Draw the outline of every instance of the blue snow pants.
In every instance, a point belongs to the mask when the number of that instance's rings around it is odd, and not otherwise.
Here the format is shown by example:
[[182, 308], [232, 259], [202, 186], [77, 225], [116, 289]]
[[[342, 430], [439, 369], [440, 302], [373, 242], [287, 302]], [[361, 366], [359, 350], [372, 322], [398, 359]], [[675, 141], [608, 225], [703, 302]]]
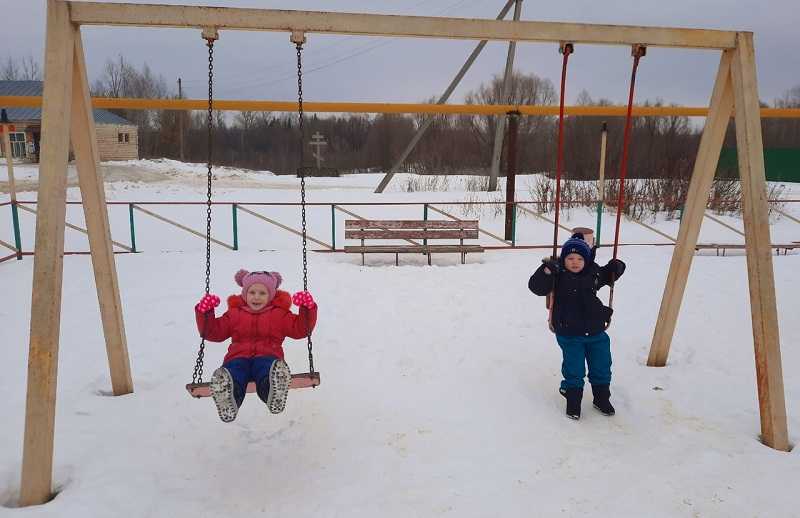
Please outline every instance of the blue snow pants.
[[561, 372], [563, 379], [560, 385], [562, 389], [577, 388], [583, 388], [586, 374], [585, 364], [588, 364], [588, 372], [589, 382], [593, 385], [609, 385], [611, 380], [611, 368], [612, 362], [610, 348], [610, 339], [605, 331], [591, 336], [572, 336], [556, 335], [557, 341], [562, 350], [563, 359]]
[[265, 402], [268, 394], [269, 387], [268, 376], [272, 365], [277, 358], [270, 356], [260, 356], [251, 358], [235, 358], [222, 364], [230, 373], [234, 381], [234, 395], [237, 405], [241, 406], [245, 396], [248, 383], [251, 381], [255, 382], [258, 396]]

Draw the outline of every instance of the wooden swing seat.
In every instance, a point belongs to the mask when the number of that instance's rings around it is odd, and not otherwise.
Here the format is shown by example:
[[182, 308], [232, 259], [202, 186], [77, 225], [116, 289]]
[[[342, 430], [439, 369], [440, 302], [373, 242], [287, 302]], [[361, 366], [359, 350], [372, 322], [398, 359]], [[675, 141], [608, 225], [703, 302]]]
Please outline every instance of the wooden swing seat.
[[[315, 387], [320, 385], [321, 381], [319, 372], [305, 373], [292, 374], [291, 378], [290, 389], [295, 389]], [[190, 383], [185, 386], [191, 396], [197, 398], [208, 397], [211, 395], [210, 382], [202, 383]], [[249, 382], [247, 388], [247, 393], [252, 393], [256, 392], [256, 387], [254, 382]]]

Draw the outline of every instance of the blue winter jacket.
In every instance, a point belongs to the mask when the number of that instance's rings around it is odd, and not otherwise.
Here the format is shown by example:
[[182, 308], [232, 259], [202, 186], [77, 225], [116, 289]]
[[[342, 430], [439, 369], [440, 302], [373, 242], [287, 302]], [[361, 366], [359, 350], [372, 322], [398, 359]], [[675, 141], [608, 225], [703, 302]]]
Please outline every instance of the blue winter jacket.
[[609, 307], [605, 306], [597, 296], [597, 292], [601, 287], [612, 284], [613, 267], [608, 265], [601, 267], [592, 261], [580, 272], [576, 274], [563, 269], [557, 274], [545, 274], [543, 265], [539, 267], [529, 280], [529, 289], [538, 296], [545, 296], [555, 289], [554, 306], [552, 314], [552, 324], [556, 334], [568, 336], [588, 336], [602, 332], [608, 327], [613, 310]]

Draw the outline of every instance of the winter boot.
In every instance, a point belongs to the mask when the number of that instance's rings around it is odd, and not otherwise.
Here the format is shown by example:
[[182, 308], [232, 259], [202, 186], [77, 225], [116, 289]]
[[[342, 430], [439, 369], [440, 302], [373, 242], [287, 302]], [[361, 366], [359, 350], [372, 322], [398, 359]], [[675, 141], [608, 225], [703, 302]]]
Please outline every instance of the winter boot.
[[234, 384], [233, 379], [229, 371], [224, 367], [220, 367], [214, 371], [210, 384], [211, 394], [215, 403], [220, 419], [225, 423], [234, 421], [237, 415], [239, 407], [234, 395]]
[[566, 415], [570, 418], [576, 420], [580, 419], [581, 409], [581, 402], [583, 394], [583, 388], [573, 388], [563, 389], [563, 388], [559, 390], [561, 395], [565, 397], [567, 401], [566, 406]]
[[271, 365], [268, 377], [269, 388], [265, 402], [271, 413], [276, 414], [283, 412], [285, 405], [291, 381], [291, 375], [290, 370], [286, 362], [280, 359], [276, 359]]
[[610, 393], [609, 385], [592, 385], [593, 399], [593, 407], [606, 416], [611, 416], [615, 415], [615, 410], [609, 401]]

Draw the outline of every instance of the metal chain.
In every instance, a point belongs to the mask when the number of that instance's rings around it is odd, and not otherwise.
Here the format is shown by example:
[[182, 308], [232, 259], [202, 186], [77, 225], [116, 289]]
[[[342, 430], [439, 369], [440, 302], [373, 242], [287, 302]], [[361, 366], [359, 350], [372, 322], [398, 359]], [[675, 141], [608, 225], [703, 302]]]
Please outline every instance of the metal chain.
[[[205, 293], [207, 296], [210, 292], [211, 260], [211, 234], [212, 212], [212, 171], [213, 129], [213, 51], [214, 39], [207, 39], [208, 55], [208, 86], [207, 131], [207, 194], [206, 213], [207, 217], [206, 226], [206, 258], [205, 281]], [[205, 338], [202, 337], [191, 383], [202, 383]], [[209, 315], [206, 311], [204, 318], [203, 330], [207, 327]]]
[[[612, 257], [615, 261], [618, 256], [618, 247], [620, 232], [621, 217], [625, 208], [624, 203], [625, 187], [632, 122], [632, 110], [634, 98], [636, 77], [640, 59], [646, 55], [646, 47], [642, 45], [633, 45], [632, 50], [633, 62], [632, 67], [629, 91], [629, 96], [626, 115], [625, 130], [624, 129], [622, 155], [620, 167], [618, 193], [616, 222]], [[613, 309], [614, 290], [615, 290], [616, 275], [612, 272], [611, 277], [609, 300], [608, 306]]]
[[[302, 42], [296, 43], [297, 63], [298, 104], [300, 146], [300, 165], [298, 169], [298, 174], [300, 178], [301, 194], [302, 247], [303, 279], [303, 287], [304, 291], [308, 290], [307, 236], [306, 203], [304, 155], [305, 136], [304, 129], [303, 93], [302, 82]], [[313, 345], [310, 331], [307, 338], [307, 344], [309, 364], [309, 372], [314, 374], [313, 353]]]

